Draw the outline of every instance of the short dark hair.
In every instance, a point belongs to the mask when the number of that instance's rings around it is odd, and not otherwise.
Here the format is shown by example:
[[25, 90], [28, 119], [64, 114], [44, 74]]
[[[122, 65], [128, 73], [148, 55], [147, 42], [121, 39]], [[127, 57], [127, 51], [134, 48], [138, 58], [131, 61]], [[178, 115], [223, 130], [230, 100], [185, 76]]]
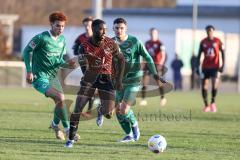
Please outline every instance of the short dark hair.
[[215, 29], [213, 25], [207, 25], [205, 28], [206, 31], [210, 29], [216, 30]]
[[158, 31], [158, 29], [153, 27], [154, 28], [150, 28], [150, 32], [152, 32], [154, 30]]
[[86, 22], [93, 21], [93, 18], [91, 16], [84, 18], [82, 21], [82, 23]]
[[49, 17], [49, 21], [52, 23], [54, 23], [56, 21], [67, 21], [67, 17], [66, 16], [63, 12], [59, 11], [58, 11], [51, 13]]
[[114, 24], [125, 23], [123, 24], [127, 25], [127, 21], [123, 18], [116, 18], [113, 23]]
[[100, 19], [97, 19], [93, 21], [92, 26], [93, 27], [97, 26], [101, 24], [106, 24], [105, 21], [104, 21]]

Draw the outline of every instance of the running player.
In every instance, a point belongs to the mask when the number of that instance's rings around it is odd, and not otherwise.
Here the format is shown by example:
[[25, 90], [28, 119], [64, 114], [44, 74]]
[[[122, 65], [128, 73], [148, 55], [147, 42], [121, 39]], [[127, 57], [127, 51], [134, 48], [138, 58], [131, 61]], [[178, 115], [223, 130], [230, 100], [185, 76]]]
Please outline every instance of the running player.
[[134, 115], [133, 111], [130, 107], [135, 104], [137, 94], [140, 88], [140, 82], [143, 74], [141, 68], [140, 57], [142, 56], [145, 60], [151, 73], [159, 85], [159, 79], [160, 79], [156, 69], [153, 61], [151, 57], [147, 51], [144, 46], [137, 38], [126, 33], [127, 29], [127, 23], [125, 19], [121, 18], [116, 18], [113, 23], [113, 28], [115, 35], [114, 39], [119, 45], [120, 49], [123, 54], [125, 58], [125, 69], [123, 79], [123, 90], [116, 90], [116, 97], [115, 101], [116, 105], [116, 115], [119, 122], [126, 135], [120, 142], [124, 142], [137, 141], [140, 137], [140, 133], [137, 120]]
[[[73, 51], [75, 56], [79, 55], [79, 47], [84, 41], [89, 40], [92, 36], [93, 32], [92, 31], [91, 24], [92, 26], [93, 18], [91, 17], [87, 17], [82, 20], [82, 23], [85, 29], [85, 33], [79, 35], [75, 41], [74, 45], [73, 46]], [[94, 97], [93, 98], [89, 98], [88, 105], [88, 113], [90, 113], [90, 111], [91, 111], [93, 107]], [[82, 65], [81, 68], [83, 74], [84, 74], [86, 70], [86, 66], [84, 65]]]
[[[65, 140], [64, 133], [60, 130], [59, 125], [60, 121], [61, 121], [65, 131], [67, 137], [68, 135], [70, 126], [68, 116], [67, 109], [64, 100], [65, 100], [62, 88], [60, 84], [59, 80], [57, 76], [57, 72], [60, 66], [67, 67], [74, 67], [75, 62], [70, 60], [67, 64], [62, 57], [66, 54], [66, 42], [64, 36], [62, 35], [67, 18], [62, 12], [58, 12], [58, 11], [51, 14], [49, 18], [51, 29], [35, 36], [31, 40], [25, 48], [23, 52], [23, 56], [26, 67], [27, 73], [26, 79], [28, 83], [32, 84], [35, 89], [46, 96], [51, 98], [55, 101], [55, 106], [53, 119], [50, 126], [55, 132], [57, 139]], [[32, 61], [30, 56], [32, 53]]]
[[[217, 94], [217, 90], [219, 81], [219, 76], [220, 76], [219, 72], [223, 72], [225, 61], [225, 57], [223, 47], [223, 45], [220, 39], [216, 37], [214, 37], [214, 30], [215, 30], [214, 26], [210, 25], [209, 25], [204, 29], [206, 29], [207, 37], [205, 38], [201, 41], [198, 56], [198, 66], [200, 66], [200, 60], [202, 52], [204, 56], [204, 57], [201, 68], [202, 72], [202, 75], [200, 75], [202, 83], [202, 95], [205, 107], [203, 108], [203, 112], [215, 112], [217, 111], [217, 107], [215, 102], [215, 98]], [[208, 99], [208, 87], [209, 79], [211, 79], [212, 85], [212, 94], [211, 103], [209, 106]], [[221, 57], [222, 63], [220, 63], [220, 57]], [[199, 70], [197, 70], [198, 75], [199, 74]], [[221, 55], [220, 54], [221, 51]]]
[[[114, 40], [105, 36], [106, 30], [106, 25], [104, 21], [98, 19], [93, 21], [92, 25], [93, 35], [90, 39], [82, 43], [80, 47], [80, 54], [79, 58], [80, 65], [87, 63], [87, 68], [83, 78], [82, 77], [80, 89], [77, 96], [75, 108], [70, 118], [70, 130], [69, 139], [64, 146], [69, 148], [73, 147], [74, 141], [73, 140], [78, 128], [79, 119], [84, 107], [89, 99], [93, 96], [97, 87], [102, 106], [98, 108], [99, 114], [104, 115], [107, 119], [111, 118], [111, 115], [115, 105], [115, 93], [114, 89], [121, 90], [122, 88], [122, 78], [125, 64], [123, 55], [119, 51], [118, 47]], [[113, 85], [111, 76], [113, 71], [113, 66], [115, 66], [113, 59], [116, 60], [116, 65], [120, 66], [116, 73], [116, 83]]]
[[[158, 30], [155, 28], [151, 28], [150, 31], [150, 40], [148, 40], [145, 44], [145, 46], [148, 52], [151, 56], [154, 61], [158, 73], [161, 77], [166, 71], [166, 70], [164, 66], [166, 61], [166, 56], [165, 47], [161, 41], [159, 39], [158, 34]], [[142, 84], [143, 84], [141, 95], [142, 96], [142, 100], [140, 101], [140, 105], [144, 106], [147, 105], [147, 102], [145, 98], [146, 96], [147, 84], [149, 83], [150, 73], [151, 73], [148, 67], [144, 62], [143, 64], [143, 68], [144, 72]], [[162, 91], [160, 90], [159, 90], [161, 97], [160, 105], [163, 106], [165, 106], [167, 101]]]

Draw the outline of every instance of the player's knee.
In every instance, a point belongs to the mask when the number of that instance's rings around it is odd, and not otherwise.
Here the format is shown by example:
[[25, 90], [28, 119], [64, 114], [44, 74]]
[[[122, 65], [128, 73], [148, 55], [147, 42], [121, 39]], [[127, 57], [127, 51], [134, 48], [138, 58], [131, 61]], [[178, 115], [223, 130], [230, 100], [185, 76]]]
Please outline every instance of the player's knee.
[[65, 97], [64, 94], [60, 93], [58, 95], [57, 93], [56, 100], [55, 99], [56, 103], [57, 103], [61, 106], [65, 105], [64, 104]]
[[107, 113], [109, 114], [104, 115], [105, 118], [109, 119], [113, 118], [112, 117], [111, 113]]
[[143, 86], [142, 89], [144, 92], [146, 90], [146, 86]]
[[126, 103], [122, 103], [120, 104], [119, 113], [122, 115], [124, 115], [128, 113], [128, 109], [126, 108], [128, 108]]

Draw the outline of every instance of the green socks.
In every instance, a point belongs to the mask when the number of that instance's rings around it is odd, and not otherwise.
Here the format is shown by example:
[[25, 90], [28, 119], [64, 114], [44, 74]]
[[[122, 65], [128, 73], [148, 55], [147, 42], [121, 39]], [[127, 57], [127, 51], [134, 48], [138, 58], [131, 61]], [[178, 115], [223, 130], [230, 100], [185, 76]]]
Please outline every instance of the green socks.
[[117, 116], [118, 121], [120, 124], [122, 128], [126, 134], [130, 134], [131, 133], [131, 129], [132, 125], [134, 125], [136, 122], [137, 121], [132, 110], [130, 109], [128, 113], [124, 115], [122, 115], [118, 113], [116, 114]]
[[65, 105], [63, 108], [59, 107], [56, 106], [54, 112], [54, 116], [53, 121], [57, 126], [60, 122], [61, 119], [62, 123], [62, 124], [64, 128], [69, 128], [70, 126], [69, 122], [68, 115], [67, 107]]

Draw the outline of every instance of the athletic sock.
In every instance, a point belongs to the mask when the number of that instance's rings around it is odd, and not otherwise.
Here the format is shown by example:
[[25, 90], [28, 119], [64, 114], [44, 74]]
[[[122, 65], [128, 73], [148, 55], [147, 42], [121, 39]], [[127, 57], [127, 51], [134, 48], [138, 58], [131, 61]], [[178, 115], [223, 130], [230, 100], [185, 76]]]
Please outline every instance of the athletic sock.
[[217, 89], [212, 89], [212, 96], [211, 103], [215, 103], [215, 98], [217, 94]]
[[76, 135], [78, 128], [79, 121], [80, 117], [80, 114], [78, 113], [72, 113], [70, 119], [70, 123], [69, 136], [69, 140], [73, 140], [75, 135]]
[[58, 125], [61, 119], [63, 127], [65, 128], [69, 128], [70, 126], [69, 122], [68, 117], [67, 107], [66, 106], [62, 107], [60, 107], [56, 106], [54, 112], [54, 120], [53, 118], [54, 123]]
[[131, 126], [130, 122], [126, 119], [126, 115], [122, 115], [118, 113], [116, 115], [119, 123], [122, 128], [127, 135], [129, 135], [131, 132]]
[[206, 89], [202, 89], [202, 95], [205, 106], [208, 106], [208, 102], [207, 97], [208, 99], [208, 94]]
[[93, 106], [94, 98], [89, 98], [88, 105], [88, 111], [92, 110]]
[[142, 89], [142, 99], [145, 99], [146, 95], [146, 86], [143, 86]]
[[134, 114], [132, 109], [131, 108], [125, 116], [125, 119], [130, 122], [131, 125], [134, 125], [137, 121]]

